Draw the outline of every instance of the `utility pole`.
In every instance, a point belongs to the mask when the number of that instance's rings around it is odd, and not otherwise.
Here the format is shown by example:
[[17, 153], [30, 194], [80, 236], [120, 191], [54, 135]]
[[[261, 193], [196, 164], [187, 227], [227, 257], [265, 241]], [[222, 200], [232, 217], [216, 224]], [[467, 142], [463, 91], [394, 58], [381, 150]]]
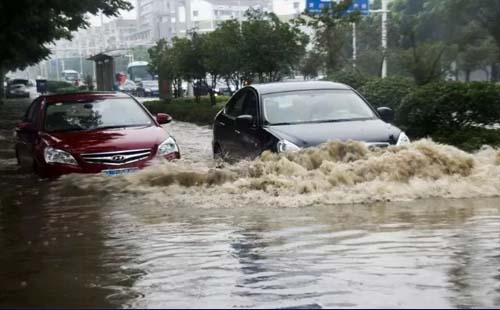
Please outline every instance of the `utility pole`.
[[357, 53], [357, 41], [356, 26], [356, 22], [352, 23], [352, 41], [353, 51], [352, 49], [353, 55], [352, 54], [353, 61], [353, 65], [354, 69], [356, 67]]
[[383, 0], [381, 1], [382, 5], [382, 15], [381, 36], [382, 36], [381, 40], [383, 55], [383, 59], [381, 77], [384, 78], [387, 76], [387, 23], [387, 12], [388, 14], [387, 5], [387, 0]]

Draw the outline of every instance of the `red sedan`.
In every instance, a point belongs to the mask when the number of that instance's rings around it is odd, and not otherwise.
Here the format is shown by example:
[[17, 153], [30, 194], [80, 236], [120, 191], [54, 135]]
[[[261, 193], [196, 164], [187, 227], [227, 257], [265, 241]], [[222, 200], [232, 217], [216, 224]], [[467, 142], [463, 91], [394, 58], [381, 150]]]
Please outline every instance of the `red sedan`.
[[103, 173], [111, 175], [126, 173], [145, 167], [149, 161], [155, 158], [163, 158], [171, 160], [180, 158], [179, 148], [175, 140], [160, 125], [168, 123], [173, 119], [168, 115], [159, 113], [155, 119], [143, 105], [127, 94], [110, 92], [96, 92], [45, 96], [38, 97], [28, 109], [23, 121], [15, 127], [17, 139], [15, 149], [18, 162], [23, 168], [30, 169], [42, 177], [55, 177], [70, 173]]

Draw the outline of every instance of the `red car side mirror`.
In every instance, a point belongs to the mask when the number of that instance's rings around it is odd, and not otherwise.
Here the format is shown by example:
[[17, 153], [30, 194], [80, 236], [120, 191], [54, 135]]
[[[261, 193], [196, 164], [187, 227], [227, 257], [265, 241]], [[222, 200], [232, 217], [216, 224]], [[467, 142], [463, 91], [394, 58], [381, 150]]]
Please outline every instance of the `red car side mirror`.
[[166, 124], [171, 122], [172, 121], [172, 117], [170, 115], [163, 113], [159, 113], [156, 115], [156, 119], [159, 124]]
[[37, 130], [33, 124], [29, 122], [20, 122], [16, 127], [16, 131], [20, 132], [29, 133], [33, 133], [37, 132]]

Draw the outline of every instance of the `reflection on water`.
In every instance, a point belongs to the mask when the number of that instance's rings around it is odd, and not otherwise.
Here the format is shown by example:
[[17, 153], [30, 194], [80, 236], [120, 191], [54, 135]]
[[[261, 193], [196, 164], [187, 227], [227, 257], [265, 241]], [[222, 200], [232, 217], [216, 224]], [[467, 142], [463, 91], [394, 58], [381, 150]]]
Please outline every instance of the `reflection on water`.
[[492, 307], [500, 305], [500, 207], [498, 199], [470, 200], [434, 200], [393, 204], [329, 206], [318, 206], [303, 208], [224, 208], [220, 209], [168, 208], [137, 197], [109, 197], [96, 205], [94, 196], [60, 200], [45, 196], [41, 202], [24, 201], [22, 207], [2, 209], [0, 238], [3, 251], [0, 261], [1, 291], [0, 306], [78, 306], [185, 307], [438, 307]]
[[[225, 196], [221, 194], [219, 204], [212, 208], [203, 208], [195, 204], [176, 204], [176, 197], [162, 187], [150, 187], [148, 191], [119, 191], [97, 192], [62, 186], [60, 182], [45, 182], [18, 171], [12, 158], [9, 122], [0, 123], [0, 143], [4, 150], [0, 154], [0, 280], [0, 307], [190, 307], [194, 308], [247, 307], [277, 308], [290, 307], [322, 308], [327, 307], [500, 307], [500, 199], [431, 199], [412, 202], [334, 205], [314, 204], [297, 208], [281, 208], [257, 203], [261, 198], [256, 195], [245, 197], [243, 205], [223, 200]], [[190, 161], [203, 161], [210, 155], [207, 129], [176, 122], [169, 128], [181, 143], [175, 128], [182, 128], [185, 150], [195, 150], [196, 143], [188, 140], [190, 127], [200, 140], [201, 152], [187, 156]], [[8, 104], [0, 109], [2, 116], [16, 112], [16, 107]]]

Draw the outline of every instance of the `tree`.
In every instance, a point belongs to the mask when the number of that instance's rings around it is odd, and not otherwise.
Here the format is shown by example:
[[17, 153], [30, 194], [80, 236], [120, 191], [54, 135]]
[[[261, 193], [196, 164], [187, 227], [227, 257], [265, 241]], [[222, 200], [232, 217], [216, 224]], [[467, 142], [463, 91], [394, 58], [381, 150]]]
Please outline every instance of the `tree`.
[[174, 88], [174, 97], [182, 97], [182, 75], [180, 71], [177, 59], [175, 58], [177, 54], [175, 52], [173, 48], [165, 39], [162, 39], [157, 42], [155, 46], [151, 47], [148, 51], [149, 56], [150, 60], [149, 66], [152, 73], [159, 76], [161, 80], [166, 80], [171, 81]]
[[283, 75], [289, 73], [297, 67], [301, 59], [305, 53], [305, 48], [308, 42], [308, 37], [300, 30], [298, 26], [283, 22], [273, 13], [269, 13], [253, 9], [249, 9], [246, 13], [246, 20], [242, 22], [242, 53], [243, 57], [242, 61], [243, 65], [241, 70], [245, 78], [251, 78], [256, 76], [260, 82], [267, 81], [278, 81], [282, 79]]
[[352, 3], [352, 0], [342, 0], [334, 5], [326, 5], [323, 9], [321, 13], [313, 13], [306, 10], [302, 16], [296, 20], [299, 25], [306, 25], [312, 27], [315, 31], [315, 43], [317, 50], [324, 54], [326, 65], [327, 73], [330, 74], [340, 69], [346, 58], [343, 55], [343, 49], [346, 43], [347, 35], [350, 31], [352, 22], [358, 22], [360, 17], [359, 12], [347, 13], [347, 10]]
[[0, 8], [0, 99], [3, 95], [3, 82], [6, 71], [12, 70], [34, 64], [47, 57], [50, 53], [47, 44], [61, 38], [71, 39], [71, 32], [83, 27], [88, 27], [89, 23], [85, 14], [96, 14], [100, 12], [107, 16], [117, 16], [120, 9], [130, 10], [132, 6], [128, 0], [47, 0], [41, 1], [19, 0], [17, 1], [0, 1]]
[[301, 73], [304, 77], [304, 79], [312, 79], [317, 77], [319, 73], [323, 66], [323, 61], [322, 57], [319, 53], [311, 51], [307, 55], [303, 60], [300, 70]]
[[442, 10], [447, 10], [453, 15], [456, 23], [467, 24], [472, 20], [478, 23], [482, 30], [486, 30], [494, 41], [497, 47], [495, 52], [496, 56], [496, 60], [490, 64], [492, 67], [492, 79], [497, 80], [500, 78], [497, 65], [500, 61], [500, 53], [498, 52], [500, 49], [500, 1], [496, 0], [483, 0], [479, 1], [463, 0], [445, 0], [441, 1], [438, 1]]
[[406, 70], [414, 79], [417, 84], [421, 85], [438, 80], [449, 70], [451, 63], [454, 59], [454, 55], [450, 55], [454, 50], [451, 46], [456, 42], [459, 32], [454, 22], [452, 14], [448, 11], [442, 9], [436, 0], [395, 0], [391, 6], [391, 25], [392, 31], [398, 33], [398, 37], [391, 47], [394, 50], [398, 52], [401, 63]]
[[239, 88], [240, 74], [240, 70], [242, 66], [242, 51], [241, 44], [243, 40], [241, 32], [240, 24], [236, 19], [232, 19], [223, 22], [219, 25], [216, 30], [208, 34], [203, 48], [204, 52], [206, 70], [212, 75], [212, 87], [215, 87], [216, 79], [215, 81], [214, 76], [224, 79], [229, 89], [231, 89], [230, 85], [233, 84], [235, 88]]

